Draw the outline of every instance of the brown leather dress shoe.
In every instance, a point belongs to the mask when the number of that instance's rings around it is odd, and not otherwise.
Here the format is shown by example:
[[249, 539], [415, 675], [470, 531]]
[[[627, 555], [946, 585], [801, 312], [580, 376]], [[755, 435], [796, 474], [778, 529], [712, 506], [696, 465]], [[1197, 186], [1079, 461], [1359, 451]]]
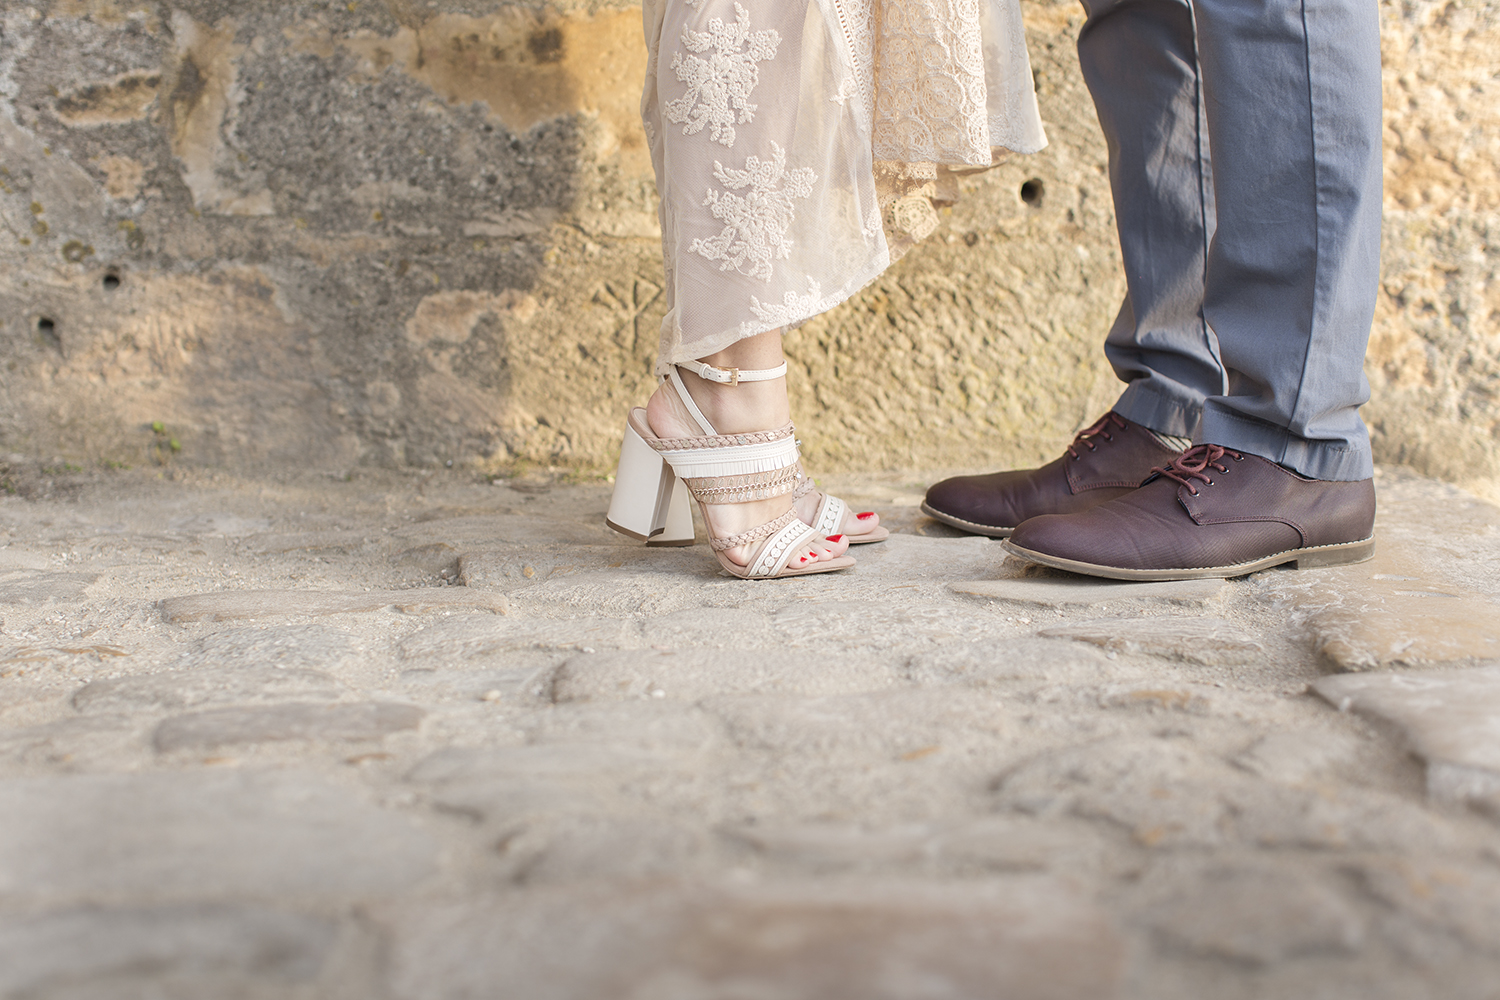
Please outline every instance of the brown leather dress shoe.
[[1162, 580], [1235, 577], [1289, 562], [1299, 568], [1362, 562], [1374, 555], [1373, 527], [1375, 496], [1372, 479], [1354, 482], [1308, 480], [1258, 456], [1239, 453], [1214, 445], [1197, 445], [1186, 452], [1127, 495], [1077, 514], [1035, 517], [1022, 524], [1004, 544], [1007, 550], [1029, 561], [1082, 574], [1127, 580]]
[[1140, 484], [1156, 466], [1169, 462], [1179, 454], [1158, 440], [1149, 430], [1111, 411], [1090, 427], [1079, 433], [1065, 455], [1041, 468], [950, 478], [931, 486], [920, 509], [937, 520], [971, 533], [1003, 538], [1010, 535], [1018, 524], [1037, 515], [1080, 512], [1128, 493]]

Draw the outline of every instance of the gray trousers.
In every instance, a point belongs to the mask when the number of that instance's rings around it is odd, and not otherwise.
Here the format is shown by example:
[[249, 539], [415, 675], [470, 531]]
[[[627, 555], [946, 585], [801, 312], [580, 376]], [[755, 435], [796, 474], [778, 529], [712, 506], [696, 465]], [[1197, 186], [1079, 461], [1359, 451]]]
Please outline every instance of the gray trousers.
[[1127, 387], [1115, 410], [1146, 427], [1263, 456], [1316, 479], [1359, 480], [1373, 475], [1368, 433], [1356, 410], [1370, 395], [1362, 369], [1378, 283], [1382, 185], [1379, 33], [1376, 0], [1082, 0], [1088, 16], [1078, 42], [1080, 61], [1108, 143], [1111, 178], [1128, 291], [1106, 343], [1106, 355]]

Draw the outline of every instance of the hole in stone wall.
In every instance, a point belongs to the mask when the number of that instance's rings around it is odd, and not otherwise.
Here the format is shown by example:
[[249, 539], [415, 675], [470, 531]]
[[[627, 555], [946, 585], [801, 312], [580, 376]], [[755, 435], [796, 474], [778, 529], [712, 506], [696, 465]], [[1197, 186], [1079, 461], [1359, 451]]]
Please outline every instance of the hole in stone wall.
[[1020, 197], [1023, 202], [1033, 207], [1040, 207], [1045, 193], [1044, 182], [1039, 178], [1033, 178], [1021, 184]]
[[537, 62], [545, 63], [560, 62], [564, 56], [564, 41], [562, 33], [559, 28], [549, 28], [533, 32], [528, 39], [528, 48]]
[[61, 341], [56, 329], [56, 324], [53, 319], [46, 317], [39, 317], [36, 324], [37, 336], [37, 343], [42, 346], [61, 350]]
[[111, 292], [117, 289], [121, 283], [120, 277], [116, 274], [112, 273], [107, 273], [102, 280], [102, 286], [105, 291]]

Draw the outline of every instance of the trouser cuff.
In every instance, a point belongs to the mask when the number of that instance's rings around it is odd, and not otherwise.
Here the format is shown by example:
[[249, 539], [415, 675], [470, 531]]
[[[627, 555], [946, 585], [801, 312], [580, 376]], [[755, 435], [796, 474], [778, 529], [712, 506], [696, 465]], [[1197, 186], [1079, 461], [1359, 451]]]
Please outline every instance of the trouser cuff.
[[1202, 418], [1201, 406], [1170, 398], [1140, 383], [1132, 383], [1126, 389], [1114, 406], [1114, 411], [1135, 423], [1160, 434], [1178, 437], [1194, 438]]
[[1309, 478], [1333, 481], [1360, 481], [1373, 477], [1373, 463], [1367, 432], [1357, 417], [1358, 432], [1351, 431], [1350, 437], [1331, 441], [1310, 440], [1269, 424], [1222, 411], [1209, 406], [1203, 412], [1201, 433], [1195, 440], [1214, 444], [1266, 458]]

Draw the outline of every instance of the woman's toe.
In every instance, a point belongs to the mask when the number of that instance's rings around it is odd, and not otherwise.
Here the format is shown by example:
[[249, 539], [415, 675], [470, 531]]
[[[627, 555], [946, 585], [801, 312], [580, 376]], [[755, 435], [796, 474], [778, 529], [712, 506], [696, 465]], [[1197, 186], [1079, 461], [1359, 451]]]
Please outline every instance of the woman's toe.
[[846, 518], [845, 529], [858, 534], [868, 533], [880, 525], [879, 515], [874, 512], [863, 512], [855, 514], [851, 512]]

